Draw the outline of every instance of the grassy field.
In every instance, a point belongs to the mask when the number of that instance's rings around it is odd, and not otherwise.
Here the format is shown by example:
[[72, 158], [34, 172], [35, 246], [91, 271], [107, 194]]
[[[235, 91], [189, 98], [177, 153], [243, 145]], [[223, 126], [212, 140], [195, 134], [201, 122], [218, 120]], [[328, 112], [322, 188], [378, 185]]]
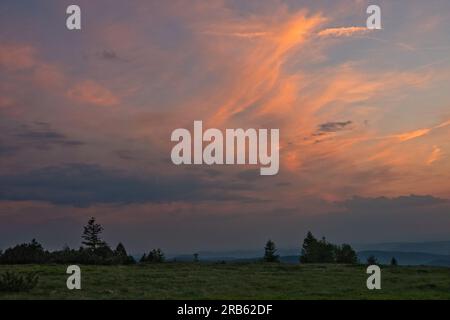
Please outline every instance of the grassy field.
[[366, 288], [366, 275], [364, 266], [324, 265], [298, 265], [253, 263], [241, 264], [165, 263], [165, 264], [126, 266], [82, 266], [82, 290], [69, 291], [66, 287], [66, 267], [61, 265], [40, 266], [30, 265], [0, 266], [0, 273], [9, 270], [20, 272], [39, 272], [39, 282], [36, 288], [26, 293], [0, 293], [0, 299], [450, 299], [450, 269], [429, 267], [382, 267], [382, 289], [370, 291]]

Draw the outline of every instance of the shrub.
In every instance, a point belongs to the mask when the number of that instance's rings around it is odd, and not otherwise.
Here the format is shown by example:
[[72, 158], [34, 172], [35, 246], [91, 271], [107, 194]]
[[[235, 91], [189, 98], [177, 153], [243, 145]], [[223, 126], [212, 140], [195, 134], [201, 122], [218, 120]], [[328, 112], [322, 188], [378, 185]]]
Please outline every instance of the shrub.
[[0, 275], [0, 292], [14, 292], [29, 291], [34, 288], [37, 284], [39, 279], [38, 275], [36, 273], [32, 273], [20, 274], [20, 273], [8, 271]]

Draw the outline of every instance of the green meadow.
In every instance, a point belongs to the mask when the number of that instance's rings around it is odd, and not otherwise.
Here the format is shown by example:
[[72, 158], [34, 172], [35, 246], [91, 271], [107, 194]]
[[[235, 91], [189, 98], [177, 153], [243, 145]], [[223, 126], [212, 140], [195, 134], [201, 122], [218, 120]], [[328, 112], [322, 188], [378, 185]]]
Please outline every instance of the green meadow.
[[0, 292], [0, 299], [450, 299], [450, 269], [433, 267], [382, 267], [381, 290], [368, 290], [366, 286], [367, 273], [363, 265], [312, 264], [308, 265], [294, 265], [275, 263], [177, 263], [169, 263], [123, 266], [81, 266], [82, 290], [68, 290], [66, 286], [66, 266], [60, 265], [0, 265], [0, 275], [8, 270], [22, 273], [37, 272], [40, 280], [36, 287], [28, 292]]

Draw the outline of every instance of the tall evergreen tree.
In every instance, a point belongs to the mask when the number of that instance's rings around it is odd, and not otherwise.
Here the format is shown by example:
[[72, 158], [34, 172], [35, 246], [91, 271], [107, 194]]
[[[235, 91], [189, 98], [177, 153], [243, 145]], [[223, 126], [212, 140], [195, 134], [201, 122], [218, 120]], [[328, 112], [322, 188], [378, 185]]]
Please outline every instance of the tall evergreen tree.
[[320, 263], [331, 263], [335, 262], [335, 247], [332, 243], [327, 242], [325, 237], [321, 237], [323, 238], [319, 241], [318, 252], [318, 258], [317, 262]]
[[89, 248], [89, 249], [94, 250], [105, 245], [106, 244], [105, 242], [101, 240], [100, 235], [103, 231], [103, 227], [95, 222], [95, 218], [91, 217], [88, 222], [88, 223], [84, 228], [82, 239], [84, 239], [85, 240], [81, 243], [84, 245]]
[[304, 240], [302, 247], [300, 258], [300, 262], [303, 263], [312, 263], [317, 261], [318, 260], [317, 253], [318, 242], [317, 240], [309, 230]]
[[265, 247], [264, 261], [269, 262], [279, 262], [279, 255], [276, 254], [277, 249], [276, 248], [275, 244], [272, 240], [268, 240]]

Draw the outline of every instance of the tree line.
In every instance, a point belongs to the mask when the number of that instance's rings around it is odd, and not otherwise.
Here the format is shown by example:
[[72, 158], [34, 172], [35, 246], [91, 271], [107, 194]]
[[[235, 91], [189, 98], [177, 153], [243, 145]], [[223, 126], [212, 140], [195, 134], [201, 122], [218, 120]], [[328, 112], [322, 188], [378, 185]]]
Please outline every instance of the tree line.
[[[329, 242], [323, 236], [321, 239], [317, 239], [311, 232], [308, 232], [304, 240], [300, 251], [299, 262], [303, 264], [312, 263], [326, 263], [349, 264], [356, 264], [360, 263], [356, 251], [348, 244], [336, 245]], [[277, 252], [275, 244], [272, 240], [268, 240], [265, 247], [264, 256], [263, 260], [266, 262], [280, 262], [280, 258]], [[367, 258], [366, 265], [378, 265], [380, 264], [375, 256], [372, 255]], [[397, 266], [399, 261], [393, 256], [389, 264], [392, 266]]]
[[[354, 264], [358, 263], [358, 258], [356, 253], [349, 244], [335, 245], [327, 241], [324, 237], [320, 239], [315, 238], [311, 232], [308, 232], [304, 240], [300, 253], [299, 262], [302, 263], [333, 263]], [[275, 253], [277, 250], [275, 244], [271, 239], [266, 244], [265, 248], [264, 261], [269, 262], [279, 262], [279, 255]]]
[[[165, 255], [161, 249], [153, 249], [146, 253], [137, 262], [132, 255], [128, 254], [123, 244], [119, 243], [114, 250], [101, 238], [103, 227], [92, 217], [84, 227], [82, 235], [82, 246], [78, 249], [72, 249], [66, 246], [61, 250], [51, 251], [45, 250], [41, 244], [34, 239], [29, 243], [20, 244], [7, 249], [3, 253], [0, 249], [0, 264], [44, 264], [48, 263], [65, 264], [122, 265], [129, 265], [138, 263], [161, 263], [165, 261]], [[299, 257], [299, 263], [331, 263], [354, 264], [358, 263], [358, 258], [354, 249], [348, 244], [336, 245], [329, 242], [324, 238], [320, 239], [315, 238], [311, 232], [308, 232], [303, 242]], [[264, 249], [264, 254], [263, 261], [268, 262], [279, 262], [280, 260], [275, 244], [272, 240], [268, 240]], [[368, 264], [378, 264], [376, 258], [372, 256], [367, 261]], [[198, 263], [199, 257], [196, 252], [193, 256], [193, 261]], [[392, 265], [397, 265], [397, 261], [393, 257]]]
[[[0, 264], [48, 264], [52, 263], [59, 264], [69, 264], [73, 263], [78, 264], [109, 265], [126, 265], [135, 264], [136, 260], [132, 256], [128, 254], [123, 244], [119, 243], [114, 250], [100, 237], [103, 231], [103, 227], [92, 217], [83, 229], [82, 237], [82, 246], [78, 249], [72, 249], [66, 246], [61, 250], [51, 251], [45, 250], [41, 244], [34, 239], [29, 243], [20, 244], [7, 249], [3, 253], [0, 249]], [[160, 262], [164, 261], [164, 255], [160, 249], [153, 249], [148, 255], [144, 255], [139, 262], [145, 263], [150, 262]]]

